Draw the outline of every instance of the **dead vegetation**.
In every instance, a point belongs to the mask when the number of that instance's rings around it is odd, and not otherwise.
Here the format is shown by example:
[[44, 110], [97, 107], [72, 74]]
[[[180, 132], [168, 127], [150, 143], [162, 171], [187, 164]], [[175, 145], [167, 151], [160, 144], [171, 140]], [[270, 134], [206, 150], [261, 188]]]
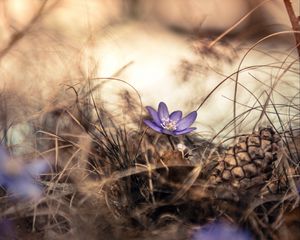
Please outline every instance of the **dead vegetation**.
[[[42, 84], [36, 88], [25, 85], [23, 90], [18, 85], [18, 80], [13, 84], [0, 89], [1, 114], [0, 121], [1, 145], [6, 146], [12, 154], [26, 160], [41, 156], [50, 160], [52, 169], [49, 173], [42, 176], [39, 182], [44, 188], [44, 197], [34, 202], [12, 201], [3, 188], [0, 193], [0, 234], [8, 239], [192, 239], [196, 230], [214, 221], [223, 221], [248, 231], [254, 239], [296, 239], [299, 235], [299, 146], [299, 86], [296, 81], [299, 76], [299, 60], [295, 56], [295, 46], [287, 53], [282, 52], [279, 59], [266, 50], [262, 55], [270, 55], [274, 62], [265, 65], [243, 66], [244, 60], [248, 55], [261, 50], [255, 47], [270, 39], [293, 33], [289, 31], [271, 34], [257, 41], [246, 51], [237, 70], [213, 87], [207, 95], [202, 97], [197, 109], [201, 111], [210, 101], [222, 86], [229, 83], [234, 90], [229, 100], [232, 104], [231, 119], [222, 126], [221, 130], [168, 138], [164, 135], [157, 134], [144, 126], [142, 121], [146, 116], [139, 92], [131, 85], [115, 76], [108, 78], [99, 78], [96, 73], [97, 65], [89, 61], [88, 71], [71, 59], [82, 54], [64, 42], [63, 51], [68, 54], [70, 61], [56, 72], [48, 72], [47, 63], [40, 69], [47, 73], [44, 78], [53, 80], [52, 84]], [[10, 40], [0, 52], [3, 73], [9, 57], [14, 56], [16, 48], [22, 51], [23, 47], [33, 47], [28, 40], [41, 21], [43, 15], [56, 6], [44, 1], [28, 25], [12, 34]], [[204, 56], [215, 59], [222, 58], [222, 48], [230, 48], [217, 41], [221, 48], [212, 48], [195, 40], [192, 44], [200, 58]], [[112, 83], [117, 84], [120, 90], [116, 100], [107, 99], [107, 93], [103, 93], [103, 85]], [[257, 87], [253, 90], [243, 80], [243, 73], [251, 74]], [[24, 82], [29, 83], [34, 76], [41, 76], [31, 67], [24, 76]], [[194, 62], [185, 62], [191, 71], [199, 71], [199, 58]], [[53, 93], [45, 98], [39, 88], [53, 88]], [[16, 56], [17, 70], [26, 69], [26, 64]], [[33, 54], [33, 62], [38, 65], [44, 54]], [[270, 76], [270, 82], [262, 82], [258, 73]], [[49, 63], [54, 63], [63, 56], [59, 54], [49, 59]], [[35, 89], [38, 95], [30, 96], [30, 89]], [[221, 74], [207, 65], [206, 71], [211, 70]], [[63, 79], [63, 85], [53, 83]], [[223, 60], [231, 62], [227, 55]], [[3, 75], [13, 78], [13, 74]], [[6, 232], [2, 229], [11, 229]], [[56, 64], [51, 71], [56, 69]]]

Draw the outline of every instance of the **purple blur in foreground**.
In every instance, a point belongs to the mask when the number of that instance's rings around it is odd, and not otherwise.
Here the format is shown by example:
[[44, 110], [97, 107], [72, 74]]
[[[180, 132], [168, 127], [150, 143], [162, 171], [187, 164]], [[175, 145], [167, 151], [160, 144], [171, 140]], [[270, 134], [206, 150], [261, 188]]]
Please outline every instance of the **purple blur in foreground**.
[[180, 111], [175, 111], [170, 114], [169, 113], [167, 105], [163, 102], [159, 103], [158, 111], [154, 110], [152, 107], [148, 106], [146, 108], [152, 118], [152, 121], [148, 120], [144, 120], [144, 123], [151, 128], [156, 131], [160, 133], [171, 135], [180, 135], [189, 133], [197, 128], [193, 127], [189, 127], [193, 124], [197, 117], [197, 112], [193, 111], [183, 118], [182, 117], [182, 112]]
[[6, 219], [0, 219], [0, 240], [16, 239], [14, 228], [14, 227], [11, 221]]
[[236, 226], [225, 223], [217, 222], [215, 223], [209, 224], [201, 228], [197, 231], [195, 233], [192, 238], [192, 240], [251, 240], [253, 239], [249, 233], [240, 229], [239, 230]]
[[36, 160], [32, 163], [26, 165], [20, 161], [16, 159], [10, 157], [5, 149], [0, 145], [0, 187], [5, 189], [10, 196], [16, 199], [30, 199], [32, 200], [41, 198], [42, 193], [42, 189], [36, 181], [39, 175], [47, 171], [49, 166], [45, 160]]
[[297, 182], [296, 180], [296, 184], [298, 191], [299, 196], [300, 194], [300, 180], [298, 180]]

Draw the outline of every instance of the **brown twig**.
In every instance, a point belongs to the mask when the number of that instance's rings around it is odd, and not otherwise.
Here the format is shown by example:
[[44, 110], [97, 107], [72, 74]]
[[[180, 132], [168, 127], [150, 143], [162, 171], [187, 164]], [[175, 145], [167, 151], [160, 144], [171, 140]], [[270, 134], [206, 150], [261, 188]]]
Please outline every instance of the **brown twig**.
[[296, 42], [299, 57], [300, 59], [300, 33], [299, 35], [300, 30], [299, 17], [297, 17], [294, 11], [292, 4], [290, 0], [283, 0], [288, 14], [289, 16], [290, 21], [292, 26], [292, 28], [295, 32], [294, 34]]
[[175, 150], [175, 147], [170, 135], [166, 135], [171, 146], [173, 151]]

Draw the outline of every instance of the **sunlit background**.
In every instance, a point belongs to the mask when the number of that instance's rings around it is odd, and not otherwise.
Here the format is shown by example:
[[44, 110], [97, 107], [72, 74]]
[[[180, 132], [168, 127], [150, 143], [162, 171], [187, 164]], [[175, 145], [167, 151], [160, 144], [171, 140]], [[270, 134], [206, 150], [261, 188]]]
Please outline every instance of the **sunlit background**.
[[[64, 84], [76, 84], [82, 76], [99, 78], [116, 77], [132, 85], [141, 96], [143, 105], [155, 105], [160, 101], [166, 101], [172, 109], [185, 109], [189, 111], [197, 108], [210, 91], [227, 76], [237, 71], [242, 58], [248, 49], [255, 44], [257, 40], [275, 32], [291, 30], [290, 23], [282, 1], [278, 0], [262, 1], [255, 0], [249, 1], [237, 0], [215, 1], [187, 0], [142, 1], [136, 0], [90, 1], [74, 0], [48, 1], [42, 10], [41, 16], [35, 21], [41, 6], [41, 0], [10, 0], [1, 2], [0, 41], [1, 49], [9, 48], [1, 58], [1, 87], [16, 92], [25, 104], [19, 111], [12, 111], [12, 118], [19, 113], [23, 115], [24, 108], [33, 112], [54, 100]], [[199, 131], [206, 131], [210, 129], [217, 131], [232, 118], [233, 82], [229, 79], [199, 111]], [[241, 68], [257, 65], [273, 64], [275, 58], [284, 59], [292, 49], [294, 42], [292, 34], [285, 33], [266, 39], [256, 46], [244, 59]], [[263, 82], [274, 81], [280, 72], [254, 69], [241, 73], [240, 82], [250, 88], [250, 91], [259, 91], [260, 84], [254, 77]], [[106, 83], [102, 93], [108, 103], [117, 101], [115, 94], [129, 87], [119, 82]], [[285, 90], [281, 86], [281, 91], [288, 91], [292, 97], [295, 93], [295, 75], [288, 80], [288, 84], [294, 86]], [[212, 47], [208, 49], [209, 44], [236, 23], [234, 28]], [[239, 102], [250, 104], [252, 100], [250, 95], [240, 93]], [[296, 10], [300, 9], [297, 1], [293, 1]], [[19, 102], [11, 101], [11, 108]], [[12, 38], [18, 39], [10, 46]], [[289, 58], [295, 57], [295, 50]]]

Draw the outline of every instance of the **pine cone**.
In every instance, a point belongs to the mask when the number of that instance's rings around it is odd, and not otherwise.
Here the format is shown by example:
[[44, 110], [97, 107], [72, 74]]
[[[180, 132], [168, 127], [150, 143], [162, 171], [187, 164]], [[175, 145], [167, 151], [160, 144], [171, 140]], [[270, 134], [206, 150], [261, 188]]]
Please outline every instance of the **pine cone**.
[[237, 201], [240, 200], [240, 196], [247, 193], [248, 194], [250, 189], [257, 193], [265, 185], [267, 180], [271, 178], [274, 167], [273, 164], [277, 159], [278, 151], [280, 148], [280, 138], [278, 134], [276, 134], [272, 128], [261, 128], [259, 131], [239, 138], [238, 143], [228, 149], [220, 158], [209, 179], [209, 184], [215, 186], [215, 193], [217, 198], [229, 199]]

